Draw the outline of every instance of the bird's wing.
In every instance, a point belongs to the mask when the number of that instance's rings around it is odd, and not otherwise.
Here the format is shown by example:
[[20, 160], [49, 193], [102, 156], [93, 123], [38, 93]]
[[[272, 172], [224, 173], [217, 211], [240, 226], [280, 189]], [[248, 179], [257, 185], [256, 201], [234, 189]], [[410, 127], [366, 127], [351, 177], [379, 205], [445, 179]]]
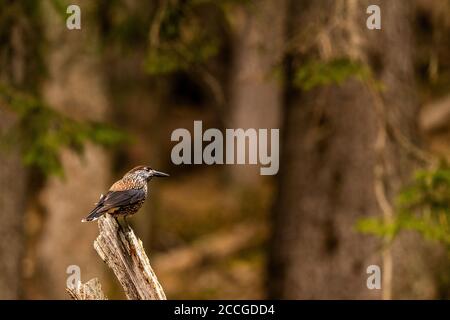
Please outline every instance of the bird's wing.
[[132, 205], [141, 201], [145, 200], [146, 194], [145, 190], [141, 189], [127, 189], [129, 190], [115, 191], [110, 191], [105, 195], [102, 196], [96, 206], [82, 222], [88, 221], [92, 221], [97, 219], [101, 216], [106, 213], [112, 213], [118, 209], [123, 206]]
[[109, 191], [99, 202], [97, 206], [98, 208], [94, 211], [102, 212], [106, 212], [111, 209], [123, 206], [130, 205], [137, 203], [145, 199], [146, 195], [144, 189], [127, 189], [129, 190], [117, 191]]

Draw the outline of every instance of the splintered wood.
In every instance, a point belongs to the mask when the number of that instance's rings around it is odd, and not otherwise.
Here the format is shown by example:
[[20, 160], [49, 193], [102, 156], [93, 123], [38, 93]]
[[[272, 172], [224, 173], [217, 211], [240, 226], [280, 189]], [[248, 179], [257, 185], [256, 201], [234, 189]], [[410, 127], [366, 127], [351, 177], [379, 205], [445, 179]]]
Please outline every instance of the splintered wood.
[[[102, 259], [112, 270], [122, 286], [128, 299], [133, 300], [165, 300], [166, 296], [151, 266], [140, 239], [138, 239], [131, 228], [122, 228], [110, 215], [106, 215], [99, 218], [98, 223], [100, 234], [94, 242], [94, 248]], [[91, 294], [85, 295], [85, 299], [105, 299], [100, 287], [98, 285], [99, 292]], [[83, 295], [73, 294], [74, 289], [68, 289], [70, 295], [75, 299], [80, 299]], [[83, 288], [90, 282], [80, 286]], [[88, 292], [92, 291], [90, 286]]]
[[67, 288], [67, 291], [71, 297], [75, 300], [107, 300], [107, 299], [102, 290], [101, 285], [98, 279], [96, 278], [90, 280], [84, 284], [79, 283], [78, 285], [72, 288]]

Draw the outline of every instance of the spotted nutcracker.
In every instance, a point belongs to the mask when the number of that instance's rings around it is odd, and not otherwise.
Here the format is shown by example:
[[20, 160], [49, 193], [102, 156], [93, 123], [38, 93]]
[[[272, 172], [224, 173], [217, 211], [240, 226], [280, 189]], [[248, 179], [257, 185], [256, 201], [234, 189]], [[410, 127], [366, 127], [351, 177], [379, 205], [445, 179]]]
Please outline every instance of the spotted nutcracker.
[[135, 214], [141, 207], [147, 197], [148, 191], [147, 184], [151, 179], [153, 177], [168, 177], [168, 174], [154, 170], [147, 166], [139, 166], [134, 168], [125, 174], [122, 179], [114, 183], [106, 194], [101, 196], [95, 207], [83, 221], [81, 222], [94, 221], [106, 213], [110, 214], [114, 217], [124, 217]]

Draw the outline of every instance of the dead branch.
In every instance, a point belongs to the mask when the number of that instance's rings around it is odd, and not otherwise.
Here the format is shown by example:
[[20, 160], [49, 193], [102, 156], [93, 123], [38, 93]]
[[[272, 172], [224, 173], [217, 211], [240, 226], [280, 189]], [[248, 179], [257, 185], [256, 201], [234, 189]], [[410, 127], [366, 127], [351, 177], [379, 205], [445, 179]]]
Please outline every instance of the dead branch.
[[268, 234], [268, 230], [267, 225], [257, 222], [252, 223], [244, 222], [232, 228], [227, 228], [202, 237], [192, 243], [172, 249], [165, 253], [159, 254], [152, 259], [152, 263], [159, 272], [160, 277], [164, 279], [165, 288], [166, 292], [173, 292], [185, 285], [185, 275], [194, 272], [198, 271], [198, 268], [203, 268], [212, 263], [216, 263], [233, 255], [243, 250], [260, 245], [264, 242]]
[[70, 296], [75, 300], [107, 300], [107, 299], [102, 290], [101, 285], [98, 279], [96, 278], [90, 280], [84, 284], [79, 283], [76, 287], [72, 288], [68, 288], [66, 289]]
[[[94, 242], [94, 248], [102, 259], [112, 270], [122, 286], [128, 299], [133, 300], [165, 300], [166, 296], [151, 266], [140, 239], [135, 236], [134, 232], [130, 227], [126, 228], [122, 228], [115, 219], [108, 215], [106, 215], [98, 219], [99, 235]], [[80, 299], [84, 300], [97, 299], [105, 299], [97, 279], [94, 279], [85, 284], [80, 284], [76, 289], [67, 289], [73, 299]]]
[[450, 119], [450, 96], [447, 96], [439, 100], [433, 102], [425, 106], [422, 111], [419, 119], [420, 127], [426, 132], [433, 132], [445, 129], [449, 127]]
[[229, 230], [222, 231], [202, 238], [188, 246], [184, 246], [179, 248], [173, 249], [167, 253], [159, 255], [155, 257], [154, 264], [158, 269], [167, 274], [175, 274], [186, 271], [199, 265], [205, 261], [214, 261], [231, 255], [243, 249], [262, 242], [267, 234], [267, 229], [265, 225], [258, 223], [242, 223]]
[[123, 288], [128, 299], [135, 300], [165, 300], [166, 296], [151, 266], [142, 244], [141, 240], [136, 237], [133, 231], [130, 227], [124, 231], [112, 217], [106, 215], [100, 218], [98, 222], [100, 233], [94, 243], [94, 247], [99, 255], [113, 271]]

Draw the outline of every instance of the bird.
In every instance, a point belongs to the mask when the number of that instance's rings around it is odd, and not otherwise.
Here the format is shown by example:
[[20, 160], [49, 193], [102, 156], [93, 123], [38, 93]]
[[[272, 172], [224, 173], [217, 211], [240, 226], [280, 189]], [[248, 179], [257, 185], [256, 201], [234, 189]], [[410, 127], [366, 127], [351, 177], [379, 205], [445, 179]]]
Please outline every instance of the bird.
[[130, 170], [119, 180], [114, 183], [106, 194], [100, 196], [100, 198], [86, 218], [80, 220], [83, 222], [94, 221], [107, 213], [116, 219], [123, 216], [126, 222], [126, 216], [135, 214], [141, 207], [148, 195], [148, 190], [147, 183], [154, 177], [168, 177], [169, 174], [155, 170], [148, 166], [140, 165]]

